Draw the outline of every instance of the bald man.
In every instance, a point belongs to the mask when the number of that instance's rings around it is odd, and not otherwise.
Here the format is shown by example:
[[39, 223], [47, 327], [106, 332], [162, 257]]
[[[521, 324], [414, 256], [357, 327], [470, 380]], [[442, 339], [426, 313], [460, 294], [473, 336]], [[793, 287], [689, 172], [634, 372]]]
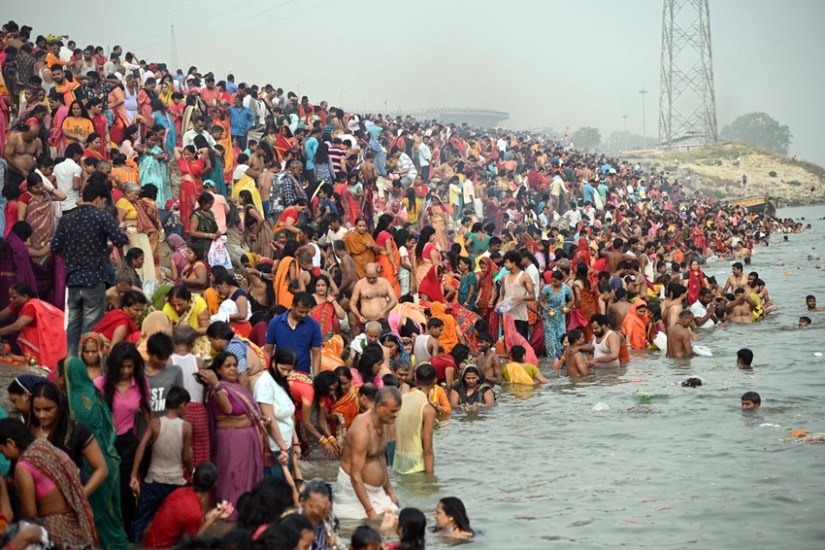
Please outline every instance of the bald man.
[[389, 282], [378, 275], [377, 263], [368, 263], [365, 268], [365, 277], [356, 282], [350, 302], [350, 309], [360, 324], [364, 324], [369, 321], [386, 321], [390, 312], [397, 305], [397, 298]]

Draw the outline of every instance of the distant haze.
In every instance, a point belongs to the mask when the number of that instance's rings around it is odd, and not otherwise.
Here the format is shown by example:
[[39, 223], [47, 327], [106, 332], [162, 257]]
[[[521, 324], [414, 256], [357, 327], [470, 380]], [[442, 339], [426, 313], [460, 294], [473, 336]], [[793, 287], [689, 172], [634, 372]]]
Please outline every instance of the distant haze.
[[[505, 125], [514, 128], [552, 127], [559, 132], [584, 126], [597, 126], [605, 140], [613, 130], [624, 130], [622, 115], [626, 115], [629, 132], [642, 134], [642, 100], [638, 90], [646, 88], [647, 135], [652, 144], [657, 135], [662, 2], [658, 0], [534, 0], [419, 0], [415, 2], [303, 0], [197, 0], [117, 2], [94, 0], [73, 3], [32, 1], [5, 3], [3, 18], [34, 26], [34, 34], [68, 34], [81, 48], [90, 43], [109, 49], [117, 43], [145, 60], [172, 63], [171, 23], [175, 25], [177, 54], [183, 69], [195, 64], [201, 72], [214, 71], [220, 80], [231, 70], [238, 81], [273, 85], [356, 111], [381, 108], [388, 112], [443, 106], [494, 109], [511, 113]], [[825, 49], [825, 2], [816, 0], [711, 0], [710, 7], [719, 130], [741, 114], [762, 110], [790, 128], [794, 136], [790, 153], [825, 165], [825, 115], [821, 98], [825, 83], [821, 57]]]

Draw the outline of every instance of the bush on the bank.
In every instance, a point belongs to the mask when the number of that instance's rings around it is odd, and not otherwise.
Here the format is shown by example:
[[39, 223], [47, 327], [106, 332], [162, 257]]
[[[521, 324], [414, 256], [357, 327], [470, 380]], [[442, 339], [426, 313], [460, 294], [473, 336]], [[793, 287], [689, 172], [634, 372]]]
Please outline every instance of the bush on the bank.
[[771, 170], [770, 172], [769, 170], [768, 176], [774, 178], [772, 177], [777, 177], [777, 175], [776, 171]]

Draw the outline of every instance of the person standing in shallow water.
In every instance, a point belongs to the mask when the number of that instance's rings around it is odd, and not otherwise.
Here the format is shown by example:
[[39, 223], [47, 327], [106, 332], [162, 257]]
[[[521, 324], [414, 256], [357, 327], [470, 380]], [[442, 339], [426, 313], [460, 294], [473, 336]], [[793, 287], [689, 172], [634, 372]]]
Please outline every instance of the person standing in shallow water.
[[388, 387], [378, 391], [373, 405], [367, 412], [356, 417], [346, 434], [341, 463], [339, 468], [335, 491], [336, 497], [335, 509], [338, 516], [343, 519], [363, 519], [376, 520], [387, 510], [396, 511], [399, 504], [390, 480], [386, 457], [387, 435], [387, 427], [395, 422], [401, 408], [401, 396], [396, 388]]

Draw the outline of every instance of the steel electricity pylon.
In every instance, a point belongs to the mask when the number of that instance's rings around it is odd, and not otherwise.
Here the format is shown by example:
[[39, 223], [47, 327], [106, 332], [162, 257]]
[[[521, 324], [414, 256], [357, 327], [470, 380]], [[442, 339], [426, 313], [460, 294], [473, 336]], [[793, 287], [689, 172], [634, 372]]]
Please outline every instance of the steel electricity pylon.
[[665, 149], [685, 144], [711, 143], [717, 139], [717, 125], [709, 10], [709, 0], [663, 0], [659, 112], [659, 146]]

